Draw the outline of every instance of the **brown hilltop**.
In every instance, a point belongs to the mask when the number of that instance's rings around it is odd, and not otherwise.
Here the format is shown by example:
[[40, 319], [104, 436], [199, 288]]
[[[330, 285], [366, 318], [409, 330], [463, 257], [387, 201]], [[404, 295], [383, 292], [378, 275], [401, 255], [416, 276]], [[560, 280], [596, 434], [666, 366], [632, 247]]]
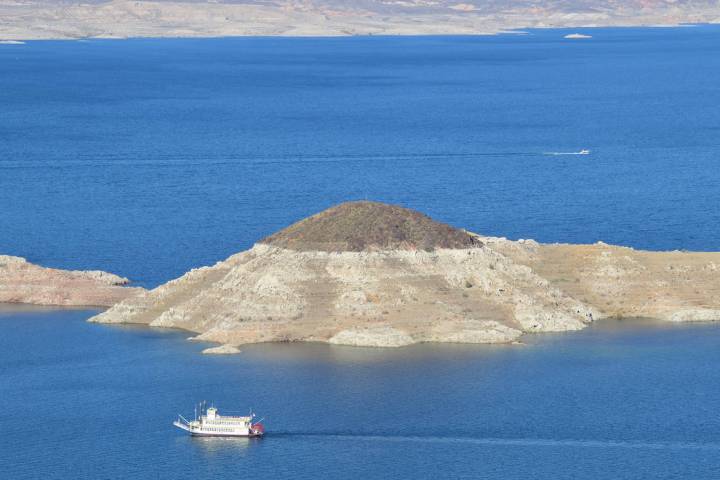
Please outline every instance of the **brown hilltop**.
[[355, 201], [340, 204], [298, 222], [264, 239], [259, 242], [282, 248], [298, 251], [352, 252], [382, 250], [417, 250], [432, 251], [436, 249], [464, 249], [480, 246], [482, 242], [465, 231], [437, 221], [417, 211], [394, 205], [368, 201]]

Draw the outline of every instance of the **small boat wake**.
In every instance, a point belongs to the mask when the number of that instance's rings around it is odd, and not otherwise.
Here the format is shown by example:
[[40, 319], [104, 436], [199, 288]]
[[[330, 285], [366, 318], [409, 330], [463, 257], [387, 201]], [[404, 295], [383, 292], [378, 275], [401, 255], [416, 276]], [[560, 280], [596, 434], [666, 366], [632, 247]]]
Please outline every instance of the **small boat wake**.
[[582, 150], [574, 152], [543, 152], [543, 155], [555, 156], [570, 155], [590, 155], [591, 151], [587, 149], [582, 149]]
[[268, 435], [275, 438], [286, 437], [312, 439], [325, 439], [339, 441], [356, 441], [430, 443], [462, 444], [482, 446], [549, 447], [607, 448], [662, 450], [703, 450], [716, 451], [720, 450], [720, 443], [675, 442], [671, 441], [665, 442], [609, 440], [544, 439], [540, 438], [503, 438], [416, 436], [381, 435], [341, 433], [302, 433], [278, 432]]

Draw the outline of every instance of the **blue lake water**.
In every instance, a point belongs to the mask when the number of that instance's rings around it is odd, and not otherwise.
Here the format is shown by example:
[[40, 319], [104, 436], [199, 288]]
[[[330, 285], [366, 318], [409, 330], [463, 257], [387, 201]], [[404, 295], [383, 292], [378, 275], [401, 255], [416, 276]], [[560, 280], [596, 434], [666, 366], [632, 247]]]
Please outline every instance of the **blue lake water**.
[[[0, 251], [53, 267], [110, 270], [152, 287], [195, 267], [223, 259], [293, 221], [344, 200], [367, 198], [403, 204], [479, 233], [545, 241], [592, 242], [599, 240], [650, 249], [720, 250], [720, 167], [720, 26], [667, 29], [593, 29], [591, 41], [564, 41], [565, 30], [535, 31], [523, 36], [301, 39], [248, 38], [238, 39], [41, 42], [0, 46]], [[0, 478], [220, 478], [253, 474], [259, 478], [411, 478], [566, 479], [717, 478], [720, 461], [719, 377], [720, 331], [713, 325], [673, 326], [609, 321], [578, 333], [529, 337], [527, 347], [421, 346], [392, 351], [308, 345], [254, 345], [235, 357], [214, 358], [198, 355], [203, 346], [183, 341], [188, 333], [85, 324], [92, 312], [67, 310], [0, 313], [0, 399], [6, 414], [0, 416]], [[202, 398], [267, 414], [268, 438], [248, 442], [189, 439], [169, 425], [175, 414]], [[587, 156], [549, 154], [591, 149]]]
[[[108, 269], [145, 285], [156, 285], [198, 266], [214, 263], [300, 218], [345, 200], [366, 198], [403, 204], [478, 233], [544, 241], [594, 242], [599, 240], [650, 249], [720, 250], [720, 169], [718, 165], [720, 131], [720, 26], [670, 29], [600, 29], [586, 42], [562, 39], [566, 31], [537, 31], [525, 36], [392, 38], [148, 40], [31, 43], [0, 46], [0, 250], [55, 267]], [[571, 152], [590, 148], [590, 156], [552, 156], [543, 152]]]
[[[0, 397], [6, 410], [0, 418], [0, 459], [4, 478], [85, 479], [112, 478], [234, 478], [252, 474], [254, 478], [372, 478], [602, 479], [715, 479], [720, 461], [720, 418], [717, 413], [720, 394], [720, 331], [713, 325], [670, 326], [651, 323], [606, 322], [581, 332], [529, 337], [529, 346], [489, 346], [425, 345], [393, 350], [382, 350], [320, 345], [255, 345], [232, 357], [208, 357], [199, 353], [204, 346], [185, 341], [186, 333], [135, 327], [100, 326], [84, 322], [91, 312], [66, 311], [58, 313], [0, 314]], [[252, 440], [190, 438], [170, 424], [177, 412], [192, 415], [192, 404], [203, 397], [227, 408], [252, 408], [266, 416], [267, 438]]]

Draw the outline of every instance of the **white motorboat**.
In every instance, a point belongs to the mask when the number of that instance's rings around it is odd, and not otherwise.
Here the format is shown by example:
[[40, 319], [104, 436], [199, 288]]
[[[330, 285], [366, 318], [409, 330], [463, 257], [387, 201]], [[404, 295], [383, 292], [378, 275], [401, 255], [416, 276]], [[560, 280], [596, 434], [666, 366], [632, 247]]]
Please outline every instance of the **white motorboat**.
[[583, 149], [579, 151], [563, 152], [543, 152], [543, 155], [557, 156], [580, 155], [588, 155], [592, 152], [588, 149]]

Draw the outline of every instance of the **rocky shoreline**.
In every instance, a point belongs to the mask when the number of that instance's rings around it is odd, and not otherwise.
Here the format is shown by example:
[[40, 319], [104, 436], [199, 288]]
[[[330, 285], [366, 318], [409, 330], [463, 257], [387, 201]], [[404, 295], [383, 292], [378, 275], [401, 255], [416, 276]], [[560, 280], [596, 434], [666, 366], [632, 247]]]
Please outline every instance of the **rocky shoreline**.
[[650, 252], [599, 243], [591, 245], [551, 244], [476, 235], [435, 221], [415, 211], [372, 202], [350, 202], [305, 219], [257, 243], [254, 247], [209, 267], [198, 268], [151, 291], [129, 286], [129, 280], [103, 271], [69, 271], [40, 267], [18, 257], [0, 256], [0, 304], [75, 307], [111, 307], [89, 320], [100, 323], [134, 323], [194, 331], [193, 340], [220, 343], [202, 352], [208, 354], [239, 353], [238, 346], [249, 343], [299, 341], [370, 347], [398, 347], [427, 342], [456, 343], [517, 343], [524, 334], [581, 330], [594, 321], [605, 318], [651, 318], [669, 322], [720, 321], [720, 252]]
[[142, 288], [130, 287], [128, 279], [103, 271], [69, 271], [42, 267], [28, 262], [24, 258], [0, 254], [0, 303], [45, 306], [80, 307], [109, 307], [134, 295], [144, 292]]
[[466, 343], [515, 343], [523, 334], [580, 330], [597, 319], [612, 317], [647, 317], [676, 322], [720, 320], [720, 253], [672, 252], [646, 252], [600, 243], [593, 245], [545, 245], [529, 240], [511, 241], [506, 239], [480, 236], [447, 226], [407, 209], [370, 202], [353, 202], [335, 207], [298, 223], [213, 266], [193, 270], [175, 280], [125, 300], [89, 320], [101, 323], [137, 323], [160, 327], [180, 328], [197, 333], [196, 340], [214, 342], [230, 347], [259, 342], [304, 341], [357, 346], [396, 347], [425, 342]]

